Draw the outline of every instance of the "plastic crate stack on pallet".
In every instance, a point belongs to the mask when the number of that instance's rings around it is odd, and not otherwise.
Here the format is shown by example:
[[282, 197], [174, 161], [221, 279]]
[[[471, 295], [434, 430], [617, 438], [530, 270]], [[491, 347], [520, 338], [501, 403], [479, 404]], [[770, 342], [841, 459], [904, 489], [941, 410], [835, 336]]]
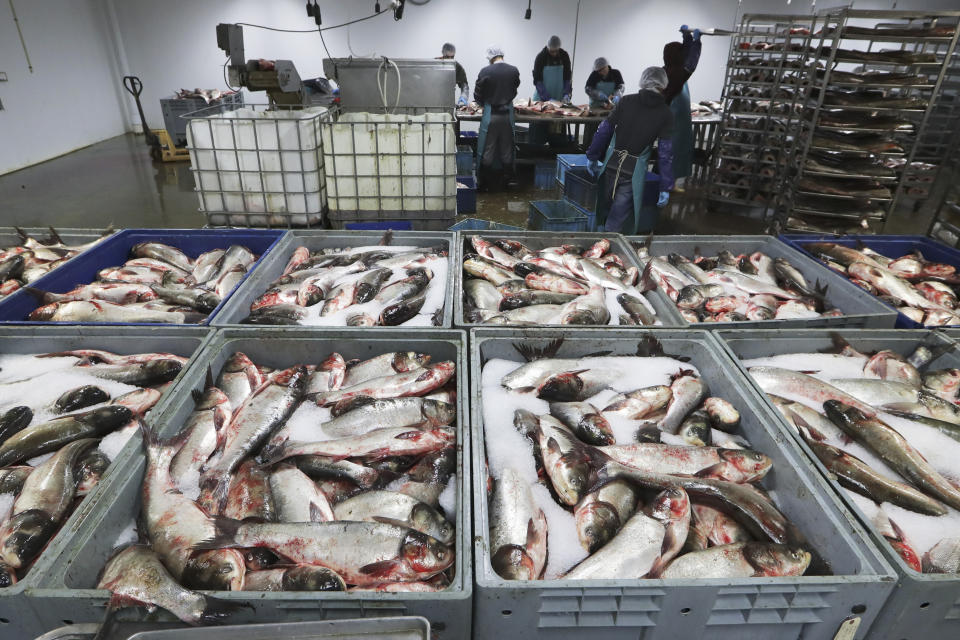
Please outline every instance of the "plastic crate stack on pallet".
[[[880, 442], [862, 434], [851, 438], [825, 418], [825, 400], [835, 395], [827, 389], [824, 396], [811, 396], [802, 390], [803, 382], [795, 381], [797, 393], [783, 392], [791, 398], [762, 396], [772, 418], [767, 427], [788, 433], [831, 488], [863, 526], [897, 576], [897, 584], [864, 637], [890, 639], [954, 638], [960, 636], [960, 574], [942, 567], [937, 553], [928, 556], [926, 551], [945, 537], [940, 549], [957, 540], [959, 511], [929, 497], [931, 488], [905, 471], [896, 471], [898, 458], [870, 451]], [[954, 482], [956, 470], [955, 440], [945, 434], [957, 428], [952, 422], [941, 432], [922, 422], [924, 417], [901, 413], [896, 416], [884, 412], [882, 385], [894, 380], [856, 380], [870, 375], [863, 366], [871, 355], [893, 354], [893, 358], [909, 358], [917, 351], [929, 353], [915, 360], [921, 375], [960, 367], [960, 347], [941, 333], [927, 330], [838, 330], [756, 331], [720, 331], [715, 334], [742, 374], [746, 374], [757, 391], [781, 395], [771, 385], [776, 384], [772, 367], [803, 370], [823, 380], [836, 378], [854, 397], [876, 411], [879, 419], [897, 430], [936, 471]], [[860, 465], [870, 467], [882, 483], [894, 480], [892, 493], [881, 494], [873, 480], [860, 485], [849, 480], [869, 478], [857, 470]], [[830, 448], [846, 451], [851, 446], [860, 447], [850, 454], [863, 459], [850, 466]], [[853, 347], [845, 356], [837, 352], [840, 340]], [[751, 367], [767, 370], [755, 381], [748, 372]], [[793, 424], [810, 426], [808, 441]], [[919, 502], [910, 503], [907, 494], [926, 499], [927, 508]], [[869, 383], [874, 383], [872, 397], [863, 395]], [[820, 429], [834, 429], [820, 440]], [[900, 388], [916, 388], [900, 379]], [[914, 486], [924, 494], [909, 493]], [[847, 405], [853, 400], [843, 391]], [[822, 417], [827, 426], [816, 426]]]
[[160, 104], [166, 130], [177, 147], [184, 147], [187, 143], [187, 120], [181, 116], [202, 110], [208, 115], [218, 112], [224, 112], [244, 106], [242, 91], [222, 93], [219, 98], [211, 99], [209, 102], [200, 97], [182, 97], [175, 95], [160, 99]]
[[851, 233], [882, 232], [893, 217], [913, 218], [930, 196], [941, 167], [951, 155], [958, 118], [955, 93], [960, 73], [957, 44], [960, 11], [873, 11], [846, 8], [826, 10], [819, 15], [806, 64], [818, 72], [808, 74], [808, 102], [793, 134], [802, 140], [798, 152], [787, 162], [783, 191], [776, 210], [785, 230]]
[[805, 101], [807, 67], [805, 63], [814, 21], [813, 16], [787, 15], [745, 14], [741, 20], [737, 34], [732, 37], [723, 90], [723, 118], [719, 127], [717, 146], [707, 181], [711, 201], [743, 207], [766, 209], [773, 206], [780, 188], [781, 175], [780, 166], [790, 157], [797, 142], [792, 125]]

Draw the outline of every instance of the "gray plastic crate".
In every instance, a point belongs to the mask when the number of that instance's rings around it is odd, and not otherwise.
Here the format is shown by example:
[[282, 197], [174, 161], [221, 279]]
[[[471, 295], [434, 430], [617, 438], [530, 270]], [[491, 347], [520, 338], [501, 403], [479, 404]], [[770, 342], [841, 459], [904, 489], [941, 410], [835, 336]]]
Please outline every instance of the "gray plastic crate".
[[[354, 247], [376, 245], [384, 235], [384, 231], [320, 231], [298, 230], [289, 232], [275, 246], [271, 252], [230, 298], [215, 319], [214, 326], [229, 326], [238, 325], [249, 315], [250, 305], [258, 297], [265, 292], [271, 283], [281, 276], [290, 257], [296, 248], [304, 246], [313, 251], [323, 248]], [[452, 328], [453, 308], [452, 297], [454, 289], [453, 245], [455, 234], [450, 232], [394, 231], [392, 244], [396, 246], [414, 246], [427, 248], [441, 246], [448, 250], [448, 262], [442, 328]], [[311, 327], [317, 330], [339, 329], [339, 327]], [[429, 329], [434, 327], [410, 327], [406, 329]], [[372, 327], [376, 329], [389, 329], [398, 327]]]
[[[416, 615], [429, 619], [436, 639], [456, 640], [470, 635], [472, 580], [469, 543], [470, 538], [469, 445], [467, 422], [466, 334], [461, 331], [436, 329], [431, 335], [400, 330], [375, 332], [353, 329], [325, 332], [297, 329], [222, 329], [211, 339], [185, 377], [175, 398], [161, 406], [158, 424], [161, 435], [171, 436], [178, 432], [194, 408], [190, 390], [202, 390], [209, 376], [215, 380], [225, 361], [236, 351], [243, 351], [257, 363], [275, 367], [315, 361], [336, 350], [346, 358], [367, 358], [401, 348], [432, 354], [434, 361], [453, 360], [457, 365], [458, 418], [457, 423], [457, 515], [456, 577], [450, 588], [440, 593], [244, 592], [212, 592], [216, 597], [252, 606], [224, 622], [235, 624], [255, 622], [281, 622]], [[46, 631], [67, 622], [92, 622], [102, 620], [109, 593], [93, 588], [118, 535], [139, 512], [144, 456], [136, 456], [105, 487], [81, 529], [74, 531], [69, 543], [40, 567], [42, 583], [31, 592], [33, 606]], [[174, 620], [166, 611], [148, 615], [143, 608], [129, 608], [118, 611], [119, 621]]]
[[[836, 485], [823, 465], [781, 415], [763, 396], [781, 429], [789, 432], [808, 458], [831, 485], [847, 506], [865, 526], [871, 537], [898, 574], [898, 583], [887, 603], [873, 625], [870, 637], [900, 639], [960, 638], [960, 575], [921, 574], [911, 570], [876, 530], [852, 500]], [[716, 336], [742, 373], [750, 378], [739, 359], [786, 353], [825, 351], [833, 347], [832, 336], [839, 334], [859, 350], [871, 352], [886, 349], [908, 356], [920, 343], [934, 348], [951, 343], [941, 332], [926, 330], [867, 330], [849, 329], [835, 330], [813, 329], [787, 332], [728, 330], [717, 332]], [[960, 367], [960, 347], [942, 355], [928, 366], [933, 369]]]
[[[788, 260], [804, 277], [812, 287], [817, 283], [828, 286], [826, 300], [843, 311], [845, 315], [833, 318], [822, 318], [708, 323], [709, 329], [730, 328], [762, 328], [767, 329], [831, 327], [893, 328], [897, 317], [890, 308], [862, 289], [774, 237], [765, 235], [742, 236], [700, 235], [654, 236], [650, 249], [651, 256], [664, 257], [675, 252], [691, 259], [697, 247], [704, 255], [711, 255], [724, 248], [736, 254], [761, 251], [773, 258], [782, 257]], [[631, 243], [644, 242], [645, 237], [633, 236], [626, 239]]]
[[[221, 639], [240, 640], [349, 640], [361, 637], [367, 640], [430, 640], [430, 626], [428, 621], [421, 617], [396, 617], [387, 618], [258, 624], [204, 628], [191, 628], [184, 625], [157, 623], [118, 623], [103, 640], [215, 640]], [[92, 640], [100, 627], [96, 622], [62, 627], [45, 634], [35, 640]]]
[[[68, 244], [84, 244], [99, 238], [105, 239], [113, 235], [114, 231], [104, 232], [103, 230], [66, 228], [56, 230], [63, 241]], [[21, 238], [14, 227], [0, 227], [0, 251], [16, 246], [21, 245]], [[20, 228], [36, 240], [45, 239], [50, 236], [50, 228], [26, 227]], [[68, 263], [69, 260], [47, 272], [49, 273]]]
[[[510, 239], [519, 241], [534, 250], [569, 243], [587, 246], [603, 238], [609, 239], [611, 243], [611, 252], [616, 253], [623, 260], [625, 265], [640, 268], [636, 253], [632, 250], [621, 235], [610, 233], [591, 233], [581, 232], [575, 233], [507, 231], [490, 230], [481, 232], [461, 231], [457, 233], [456, 246], [454, 292], [454, 303], [455, 307], [454, 324], [458, 327], [475, 327], [490, 326], [466, 321], [463, 286], [465, 278], [462, 267], [465, 254], [473, 251], [470, 242], [470, 236], [479, 235], [487, 239]], [[680, 316], [676, 308], [667, 296], [661, 290], [657, 289], [643, 294], [653, 307], [663, 327], [681, 327], [687, 324]], [[582, 326], [614, 326], [606, 325], [577, 325]]]
[[[31, 354], [80, 349], [100, 349], [126, 354], [156, 351], [173, 353], [194, 359], [213, 332], [205, 328], [167, 328], [65, 327], [0, 327], [0, 354]], [[49, 558], [53, 558], [69, 545], [73, 534], [88, 515], [99, 493], [114, 475], [121, 475], [126, 463], [140, 445], [140, 435], [135, 433], [117, 456], [94, 491], [76, 507], [23, 580], [10, 587], [0, 589], [0, 638], [20, 638], [33, 637], [47, 629], [40, 626], [40, 618], [32, 603], [25, 595], [40, 583], [42, 563]], [[185, 367], [164, 394], [157, 406], [144, 419], [150, 425], [159, 417], [163, 400], [175, 392], [189, 367]]]
[[[474, 639], [531, 638], [550, 640], [641, 638], [645, 640], [712, 639], [831, 639], [846, 618], [860, 617], [861, 626], [854, 637], [863, 638], [870, 623], [878, 615], [892, 588], [893, 570], [795, 444], [772, 419], [767, 408], [708, 332], [687, 330], [588, 329], [564, 330], [476, 329], [471, 330], [471, 401], [473, 441], [474, 541], [476, 581]], [[570, 357], [602, 351], [633, 356], [640, 338], [649, 335], [657, 337], [667, 353], [688, 356], [714, 394], [727, 399], [742, 412], [742, 432], [754, 448], [773, 458], [773, 468], [761, 484], [776, 493], [779, 508], [834, 570], [835, 575], [741, 579], [669, 580], [505, 581], [492, 570], [488, 545], [489, 526], [482, 403], [480, 392], [482, 364], [495, 357], [523, 362], [513, 345], [541, 346], [560, 336], [565, 339], [556, 357]]]
[[210, 111], [227, 111], [243, 106], [243, 96], [242, 91], [237, 91], [208, 102], [199, 97], [187, 98], [180, 98], [175, 95], [160, 99], [160, 104], [166, 130], [177, 147], [184, 147], [187, 142], [187, 121], [182, 115], [204, 109], [210, 108]]

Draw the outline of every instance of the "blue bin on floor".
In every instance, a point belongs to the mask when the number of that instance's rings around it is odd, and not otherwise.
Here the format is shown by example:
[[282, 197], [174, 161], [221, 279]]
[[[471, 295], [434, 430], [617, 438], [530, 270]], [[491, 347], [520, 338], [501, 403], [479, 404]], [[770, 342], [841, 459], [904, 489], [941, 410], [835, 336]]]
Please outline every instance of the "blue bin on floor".
[[[145, 242], [158, 242], [177, 248], [191, 258], [215, 249], [226, 249], [232, 245], [243, 245], [259, 257], [238, 285], [242, 283], [257, 267], [269, 251], [285, 234], [286, 230], [252, 229], [131, 229], [118, 232], [84, 253], [75, 257], [68, 263], [33, 282], [31, 288], [63, 294], [78, 285], [93, 283], [102, 269], [123, 264], [130, 258], [130, 250], [134, 245]], [[10, 325], [24, 324], [33, 325], [93, 325], [150, 326], [198, 326], [194, 325], [172, 325], [153, 323], [139, 323], [47, 322], [26, 320], [27, 316], [40, 305], [36, 297], [22, 289], [0, 300], [0, 323]], [[215, 317], [229, 297], [228, 294], [201, 325], [206, 325]]]
[[[829, 242], [853, 248], [866, 247], [890, 258], [897, 258], [916, 251], [920, 252], [926, 260], [956, 266], [960, 271], [960, 250], [945, 245], [926, 236], [862, 235], [835, 236], [830, 234], [784, 234], [778, 238], [792, 247], [822, 263], [820, 259], [804, 248], [804, 244], [816, 242]], [[914, 321], [902, 314], [898, 314], [895, 328], [913, 329], [924, 328], [923, 324]], [[846, 277], [839, 273], [839, 277]]]
[[556, 180], [560, 185], [564, 185], [565, 171], [572, 167], [587, 167], [589, 162], [585, 154], [558, 154], [556, 164], [556, 172], [555, 176]]
[[485, 220], [473, 218], [467, 218], [455, 224], [448, 228], [449, 231], [524, 231], [522, 227]]
[[465, 176], [472, 175], [474, 170], [474, 164], [473, 149], [467, 145], [458, 145], [456, 153], [456, 158], [457, 176]]
[[[477, 199], [476, 179], [471, 175], [459, 175], [455, 178], [458, 184], [457, 191], [457, 214], [476, 213]], [[460, 188], [460, 184], [466, 185]]]
[[536, 189], [551, 189], [554, 185], [555, 165], [551, 162], [536, 162], [534, 169], [534, 185]]
[[595, 213], [586, 211], [572, 203], [563, 200], [530, 201], [528, 220], [528, 231], [588, 231], [593, 228], [595, 221]]

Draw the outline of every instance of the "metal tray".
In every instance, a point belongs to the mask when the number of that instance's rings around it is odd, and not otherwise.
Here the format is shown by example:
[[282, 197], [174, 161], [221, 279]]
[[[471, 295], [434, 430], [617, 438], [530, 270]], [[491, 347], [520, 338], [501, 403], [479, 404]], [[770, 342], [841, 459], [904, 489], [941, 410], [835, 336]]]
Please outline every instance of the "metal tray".
[[[33, 287], [41, 290], [62, 293], [68, 291], [77, 285], [95, 282], [99, 269], [122, 264], [129, 258], [129, 250], [136, 244], [142, 242], [161, 242], [177, 248], [194, 258], [201, 253], [218, 248], [224, 249], [233, 244], [242, 244], [258, 255], [258, 259], [245, 276], [244, 280], [249, 277], [276, 243], [287, 232], [279, 230], [136, 229], [130, 229], [119, 232], [80, 255], [74, 257], [65, 267], [55, 270], [32, 283]], [[191, 325], [166, 325], [158, 323], [93, 323], [47, 322], [26, 320], [28, 314], [39, 306], [34, 296], [27, 292], [20, 290], [0, 300], [0, 323], [11, 325], [42, 325], [47, 326], [68, 325], [101, 326], [107, 325], [122, 326], [187, 326]], [[223, 300], [201, 325], [209, 324], [224, 306]]]
[[[895, 568], [898, 582], [889, 600], [877, 617], [871, 630], [871, 637], [886, 638], [954, 638], [960, 636], [960, 575], [920, 574], [908, 568], [902, 559], [876, 530], [852, 500], [837, 486], [821, 463], [752, 381], [739, 359], [795, 352], [822, 351], [833, 347], [832, 336], [838, 334], [858, 349], [874, 352], [885, 348], [908, 356], [920, 343], [933, 347], [950, 344], [951, 340], [940, 332], [925, 330], [861, 330], [857, 329], [823, 330], [812, 329], [800, 331], [719, 331], [715, 335], [742, 374], [747, 377], [766, 403], [778, 426], [789, 433], [834, 491], [864, 526], [888, 563]], [[960, 348], [944, 353], [929, 366], [935, 368], [960, 367]]]
[[[178, 329], [133, 327], [119, 330], [115, 327], [0, 327], [0, 354], [24, 354], [71, 350], [80, 348], [101, 349], [127, 354], [154, 351], [168, 352], [192, 358], [144, 420], [152, 425], [159, 417], [164, 400], [174, 394], [212, 332], [208, 329], [195, 327]], [[0, 638], [34, 637], [44, 630], [40, 625], [40, 618], [26, 594], [40, 583], [43, 565], [64, 550], [80, 525], [88, 516], [98, 495], [114, 476], [122, 476], [131, 455], [140, 448], [140, 434], [134, 434], [114, 460], [95, 489], [76, 507], [71, 515], [62, 525], [24, 579], [12, 586], [0, 589]]]
[[[654, 236], [650, 249], [651, 255], [664, 257], [670, 253], [675, 252], [690, 258], [697, 247], [706, 254], [721, 249], [727, 249], [736, 254], [761, 251], [773, 258], [782, 257], [787, 259], [805, 278], [811, 286], [817, 283], [828, 285], [826, 300], [844, 311], [846, 315], [833, 318], [823, 318], [707, 323], [709, 329], [732, 328], [772, 328], [846, 327], [892, 328], [895, 321], [890, 309], [863, 290], [837, 275], [830, 269], [806, 256], [772, 236], [763, 235], [745, 236], [698, 235]], [[641, 243], [646, 238], [635, 236], [626, 239], [633, 243]], [[684, 321], [684, 326], [697, 327]]]
[[[688, 330], [586, 329], [572, 331], [503, 329], [475, 329], [471, 331], [471, 402], [473, 433], [474, 546], [476, 583], [474, 637], [483, 640], [496, 638], [593, 639], [640, 637], [649, 640], [688, 638], [832, 639], [847, 618], [859, 617], [860, 631], [847, 637], [863, 638], [867, 627], [880, 612], [892, 588], [893, 571], [859, 525], [773, 417], [709, 332]], [[658, 338], [666, 352], [689, 357], [714, 394], [727, 399], [742, 412], [742, 431], [754, 448], [773, 458], [773, 469], [763, 482], [767, 489], [775, 490], [779, 507], [834, 569], [836, 575], [741, 579], [677, 580], [505, 581], [492, 570], [488, 545], [489, 518], [486, 488], [482, 401], [480, 394], [482, 364], [493, 357], [522, 361], [512, 345], [517, 342], [536, 347], [560, 336], [565, 339], [557, 357], [566, 357], [611, 350], [616, 354], [634, 355], [639, 340], [648, 334]]]
[[[458, 485], [456, 524], [458, 530], [455, 580], [449, 589], [439, 593], [213, 592], [214, 596], [253, 607], [228, 619], [231, 623], [309, 621], [355, 617], [365, 618], [416, 615], [429, 619], [436, 639], [457, 639], [469, 636], [472, 606], [472, 575], [469, 546], [470, 535], [469, 450], [466, 403], [467, 391], [465, 332], [439, 329], [429, 334], [397, 330], [372, 333], [359, 328], [324, 332], [296, 329], [233, 328], [219, 330], [202, 351], [178, 388], [177, 396], [163, 405], [157, 426], [161, 435], [171, 436], [178, 432], [194, 408], [190, 391], [203, 389], [209, 374], [214, 380], [226, 360], [237, 350], [243, 351], [256, 362], [276, 367], [323, 357], [335, 349], [346, 358], [368, 358], [400, 347], [433, 355], [434, 360], [454, 360], [458, 366], [457, 475]], [[108, 482], [81, 529], [76, 530], [58, 555], [36, 569], [42, 571], [40, 586], [31, 591], [31, 602], [45, 631], [70, 621], [77, 622], [101, 621], [109, 593], [93, 588], [118, 535], [140, 510], [141, 483], [145, 465], [144, 456], [135, 456]], [[118, 621], [174, 620], [166, 611], [148, 615], [142, 607], [119, 610]]]
[[[370, 246], [378, 244], [383, 235], [383, 231], [344, 231], [297, 230], [289, 232], [274, 248], [267, 259], [263, 260], [256, 272], [247, 278], [224, 305], [212, 324], [216, 326], [228, 326], [239, 325], [249, 314], [251, 303], [265, 291], [273, 281], [280, 277], [291, 255], [296, 248], [304, 246], [313, 251], [324, 248]], [[453, 246], [454, 233], [434, 231], [393, 231], [393, 245], [425, 247], [444, 246], [448, 249], [448, 260], [442, 328], [452, 327], [453, 307], [451, 298], [453, 289]], [[316, 330], [338, 329], [342, 327], [310, 327]], [[367, 327], [367, 329], [395, 329], [399, 327]], [[403, 327], [403, 329], [430, 329], [435, 327]]]
[[[465, 279], [462, 267], [465, 253], [469, 250], [470, 237], [476, 235], [491, 239], [514, 239], [522, 242], [530, 248], [536, 250], [565, 243], [591, 244], [605, 237], [611, 241], [611, 252], [618, 254], [626, 265], [641, 268], [635, 254], [620, 234], [575, 232], [571, 233], [541, 232], [483, 231], [485, 232], [458, 232], [456, 242], [454, 303], [455, 307], [454, 323], [458, 327], [487, 327], [492, 326], [467, 322], [465, 317], [463, 285]], [[664, 327], [678, 327], [686, 325], [673, 304], [665, 294], [658, 289], [644, 294], [653, 307]], [[622, 328], [618, 325], [578, 325], [580, 326]]]

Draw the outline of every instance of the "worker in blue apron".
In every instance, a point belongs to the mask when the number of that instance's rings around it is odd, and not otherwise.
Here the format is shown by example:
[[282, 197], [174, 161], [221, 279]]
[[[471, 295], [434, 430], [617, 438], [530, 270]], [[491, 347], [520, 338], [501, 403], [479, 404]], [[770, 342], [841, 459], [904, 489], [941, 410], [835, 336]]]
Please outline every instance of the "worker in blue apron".
[[692, 174], [692, 160], [694, 147], [691, 114], [691, 100], [687, 81], [696, 69], [701, 52], [701, 35], [699, 29], [690, 30], [686, 24], [680, 27], [683, 42], [671, 42], [664, 46], [663, 54], [664, 68], [668, 77], [668, 85], [664, 93], [664, 97], [674, 114], [675, 120], [674, 141], [674, 174], [677, 179], [685, 178]]
[[[593, 71], [588, 78], [585, 87], [585, 91], [589, 98], [589, 105], [592, 111], [600, 111], [612, 109], [620, 99], [624, 91], [624, 83], [622, 75], [619, 70], [611, 68], [606, 58], [600, 57], [594, 61]], [[584, 128], [584, 146], [588, 148], [599, 125], [594, 123], [587, 123]]]
[[[570, 58], [567, 52], [561, 48], [561, 41], [558, 36], [554, 35], [549, 38], [547, 45], [538, 54], [535, 59], [533, 71], [533, 78], [535, 90], [533, 97], [534, 101], [546, 101], [555, 100], [569, 103], [572, 95], [572, 68]], [[546, 139], [551, 125], [541, 124], [530, 124], [530, 142], [541, 145]]]
[[484, 191], [499, 190], [506, 179], [507, 186], [516, 186], [516, 176], [513, 133], [515, 124], [513, 104], [520, 82], [519, 69], [504, 62], [502, 49], [497, 46], [490, 46], [486, 53], [489, 64], [480, 71], [474, 88], [474, 100], [484, 108], [479, 130], [477, 149], [477, 173], [478, 189]]
[[[659, 171], [659, 187], [658, 208], [664, 208], [669, 202], [669, 192], [673, 186], [673, 164], [672, 141], [674, 118], [662, 95], [668, 81], [666, 72], [661, 67], [649, 67], [642, 72], [639, 93], [624, 96], [618, 103], [612, 114], [601, 124], [587, 152], [589, 173], [598, 178], [597, 222], [603, 224], [603, 230], [610, 232], [621, 232], [629, 216], [633, 212], [633, 229], [626, 229], [627, 234], [652, 230], [656, 223], [656, 216], [641, 225], [641, 206], [648, 159], [654, 142], [658, 140]], [[605, 160], [601, 166], [600, 157]]]

